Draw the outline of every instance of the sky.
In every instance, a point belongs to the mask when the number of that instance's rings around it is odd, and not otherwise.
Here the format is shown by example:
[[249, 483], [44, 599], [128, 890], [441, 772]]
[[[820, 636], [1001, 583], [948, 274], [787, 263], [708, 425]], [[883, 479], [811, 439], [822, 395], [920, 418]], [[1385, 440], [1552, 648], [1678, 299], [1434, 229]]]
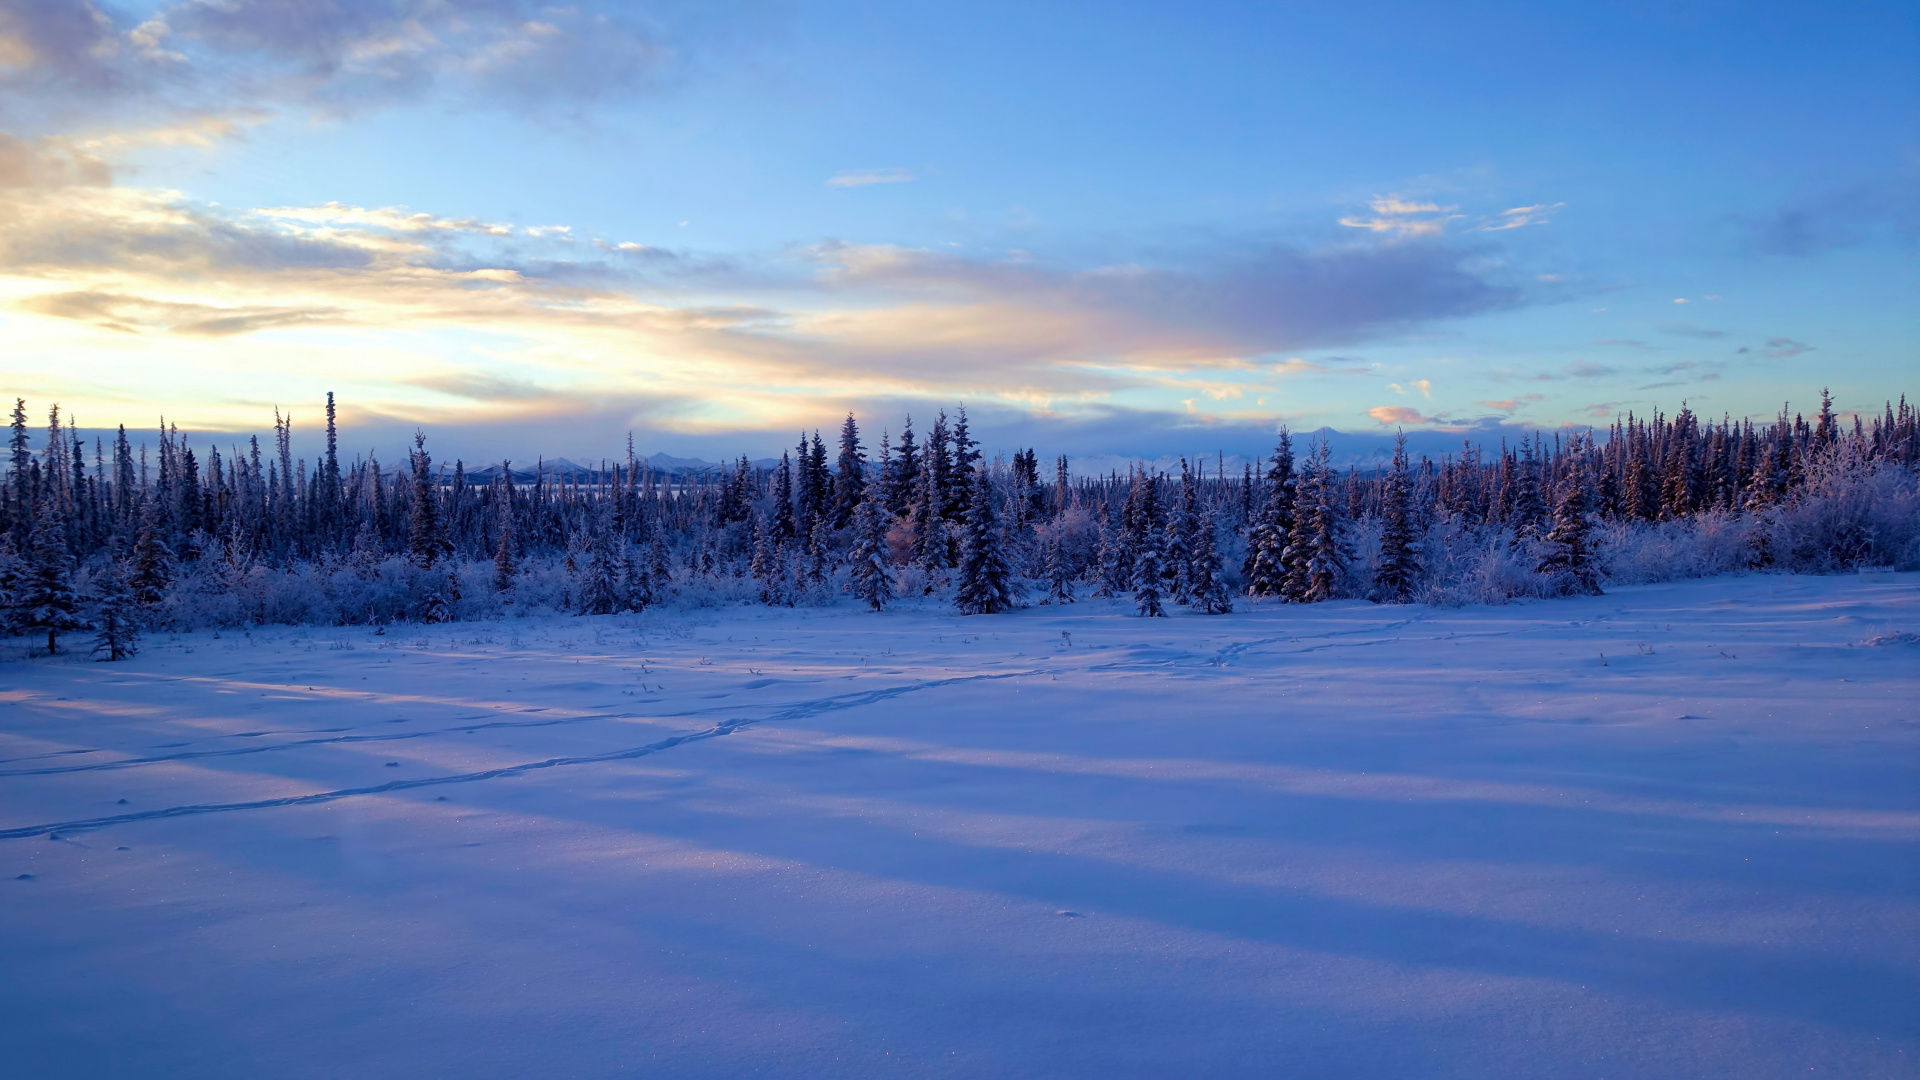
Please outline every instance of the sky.
[[1209, 4], [525, 3], [515, 0], [190, 0], [180, 3], [0, 0], [0, 393], [62, 408], [86, 426], [260, 432], [278, 407], [309, 433], [333, 390], [350, 445], [395, 455], [416, 426], [468, 459], [622, 453], [629, 430], [644, 452], [763, 456], [854, 411], [869, 434], [964, 403], [990, 445], [1077, 454], [1255, 453], [1275, 430], [1503, 432], [1605, 424], [1628, 409], [1771, 418], [1784, 402], [1876, 411], [1920, 369], [1920, 7], [1905, 3]]

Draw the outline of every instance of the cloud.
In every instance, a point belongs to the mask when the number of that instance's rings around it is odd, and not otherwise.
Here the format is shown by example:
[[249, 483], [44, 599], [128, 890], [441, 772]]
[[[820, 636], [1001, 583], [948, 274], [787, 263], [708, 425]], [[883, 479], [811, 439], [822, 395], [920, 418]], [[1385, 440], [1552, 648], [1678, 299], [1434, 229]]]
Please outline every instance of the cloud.
[[[1551, 214], [1565, 206], [1563, 202], [1549, 204], [1539, 204], [1509, 209], [1476, 227], [1475, 231], [1493, 232], [1549, 223]], [[1543, 280], [1559, 280], [1555, 275], [1540, 275]]]
[[883, 168], [881, 169], [859, 170], [840, 173], [826, 181], [827, 186], [847, 188], [907, 182], [917, 179], [915, 174], [906, 168]]
[[1511, 413], [1521, 408], [1525, 405], [1543, 400], [1543, 395], [1535, 393], [1524, 395], [1517, 399], [1492, 400], [1474, 402], [1476, 404], [1505, 413]]
[[[1007, 348], [1023, 326], [1040, 330], [1030, 360], [1047, 353], [1060, 360], [1175, 366], [1365, 340], [1413, 325], [1516, 305], [1521, 294], [1471, 268], [1472, 255], [1431, 244], [1305, 249], [1276, 245], [1215, 252], [1188, 266], [1121, 265], [1078, 270], [1023, 260], [984, 260], [928, 250], [829, 242], [807, 252], [822, 268], [820, 285], [835, 291], [860, 292], [907, 302], [885, 310], [901, 349], [918, 349], [904, 314], [918, 310], [935, 319], [919, 341], [959, 344], [964, 336]], [[953, 312], [969, 312], [964, 325], [948, 321]], [[863, 320], [858, 311], [846, 313], [849, 328]]]
[[1672, 335], [1704, 339], [1719, 339], [1728, 336], [1726, 331], [1701, 327], [1687, 322], [1669, 322], [1660, 324], [1657, 328], [1660, 332]]
[[96, 115], [103, 104], [206, 112], [233, 106], [299, 105], [339, 114], [448, 91], [472, 105], [522, 109], [581, 104], [645, 92], [671, 78], [686, 51], [675, 36], [697, 28], [691, 19], [669, 31], [659, 12], [640, 13], [627, 5], [551, 6], [532, 0], [333, 0], [323, 3], [288, 3], [281, 0], [186, 0], [162, 6], [136, 24], [86, 0], [33, 0], [0, 6], [0, 88], [24, 98], [33, 112]]
[[1893, 236], [1910, 242], [1920, 227], [1920, 197], [1909, 177], [1891, 181], [1863, 182], [1805, 196], [1764, 214], [1735, 219], [1745, 232], [1748, 249], [1758, 254], [1789, 258], [1804, 258], [1868, 242], [1877, 236]]
[[1737, 350], [1738, 354], [1756, 353], [1760, 356], [1773, 359], [1791, 358], [1814, 350], [1813, 346], [1785, 337], [1775, 337], [1769, 339], [1764, 347], [1754, 350], [1744, 346]]
[[1383, 426], [1427, 425], [1443, 422], [1438, 418], [1431, 418], [1424, 416], [1417, 410], [1406, 406], [1392, 405], [1374, 406], [1367, 410], [1367, 415]]
[[1372, 217], [1349, 215], [1337, 219], [1340, 225], [1400, 238], [1439, 237], [1445, 230], [1447, 223], [1463, 216], [1454, 212], [1458, 207], [1407, 200], [1395, 195], [1373, 198], [1368, 204]]
[[[369, 227], [405, 233], [440, 232], [473, 232], [499, 236], [511, 235], [512, 228], [506, 225], [485, 223], [472, 218], [454, 219], [440, 218], [426, 213], [410, 212], [402, 208], [360, 208], [331, 201], [316, 207], [277, 207], [255, 209], [255, 213], [273, 219], [327, 226]], [[528, 229], [530, 235], [540, 235], [536, 230]]]
[[162, 331], [192, 336], [225, 336], [285, 327], [340, 322], [340, 311], [330, 308], [248, 306], [226, 307], [95, 292], [66, 292], [29, 297], [20, 304], [26, 310], [60, 318], [77, 320], [124, 333]]
[[[1341, 356], [1311, 362], [1289, 353], [1379, 338], [1446, 319], [1520, 303], [1521, 294], [1477, 269], [1476, 253], [1423, 243], [1312, 249], [1273, 244], [1215, 247], [1156, 264], [1121, 262], [1091, 267], [837, 242], [725, 261], [572, 235], [416, 208], [324, 203], [240, 211], [197, 204], [172, 191], [69, 185], [20, 189], [0, 201], [0, 307], [11, 308], [9, 328], [43, 343], [31, 356], [127, 355], [116, 342], [176, 338], [169, 379], [147, 372], [121, 388], [138, 397], [180, 392], [186, 370], [258, 370], [260, 379], [360, 370], [356, 392], [369, 406], [430, 415], [494, 415], [525, 407], [525, 371], [537, 371], [548, 402], [587, 398], [671, 400], [679, 430], [795, 423], [825, 403], [877, 395], [1073, 413], [1128, 392], [1192, 397], [1204, 423], [1232, 415], [1198, 406], [1271, 396], [1279, 379], [1293, 374], [1374, 375], [1376, 366]], [[262, 367], [248, 335], [273, 335], [273, 362]], [[224, 399], [240, 396], [208, 374]]]
[[1575, 378], [1597, 378], [1609, 376], [1617, 373], [1617, 369], [1596, 363], [1590, 362], [1579, 362], [1568, 366], [1565, 370], [1568, 375]]
[[106, 161], [63, 140], [46, 138], [30, 140], [0, 131], [0, 189], [67, 187], [76, 185], [101, 186], [111, 182], [111, 169]]

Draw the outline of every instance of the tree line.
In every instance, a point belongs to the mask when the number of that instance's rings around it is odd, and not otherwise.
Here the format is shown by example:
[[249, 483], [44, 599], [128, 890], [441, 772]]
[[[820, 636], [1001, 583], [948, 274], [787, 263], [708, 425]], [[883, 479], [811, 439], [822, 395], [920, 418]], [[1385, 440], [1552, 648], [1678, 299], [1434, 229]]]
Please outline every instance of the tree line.
[[1384, 468], [1337, 468], [1325, 438], [1296, 442], [1283, 428], [1270, 455], [1228, 476], [1222, 459], [1181, 461], [1178, 469], [1074, 476], [1062, 455], [1045, 477], [1033, 448], [986, 461], [961, 407], [917, 435], [911, 418], [869, 448], [853, 414], [840, 426], [835, 454], [816, 430], [769, 468], [740, 459], [692, 476], [661, 471], [633, 453], [589, 471], [435, 464], [422, 433], [399, 467], [339, 456], [333, 394], [326, 399], [325, 453], [312, 463], [292, 455], [292, 420], [275, 412], [272, 442], [195, 446], [168, 424], [137, 445], [124, 429], [89, 446], [55, 405], [37, 451], [25, 400], [15, 401], [0, 522], [0, 614], [9, 633], [42, 635], [51, 653], [64, 635], [92, 628], [102, 658], [128, 656], [142, 629], [212, 623], [441, 621], [533, 610], [607, 614], [673, 603], [811, 604], [848, 596], [877, 611], [902, 595], [943, 596], [968, 615], [1091, 597], [1127, 597], [1144, 618], [1183, 606], [1203, 614], [1231, 613], [1237, 597], [1306, 603], [1349, 597], [1401, 603], [1447, 595], [1448, 582], [1503, 575], [1484, 597], [1597, 593], [1608, 576], [1608, 556], [1642, 536], [1733, 529], [1743, 538], [1742, 565], [1827, 570], [1920, 557], [1910, 505], [1920, 454], [1920, 419], [1905, 400], [1843, 426], [1824, 392], [1816, 416], [1705, 422], [1691, 412], [1619, 419], [1606, 430], [1523, 433], [1516, 444], [1411, 460], [1402, 436]]

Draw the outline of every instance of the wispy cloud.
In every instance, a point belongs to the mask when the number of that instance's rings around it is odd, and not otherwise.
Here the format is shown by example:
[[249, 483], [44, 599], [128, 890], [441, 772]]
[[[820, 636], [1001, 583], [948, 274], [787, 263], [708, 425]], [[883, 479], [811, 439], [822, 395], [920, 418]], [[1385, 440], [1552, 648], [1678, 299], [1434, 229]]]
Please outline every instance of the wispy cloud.
[[1813, 346], [1785, 337], [1769, 338], [1765, 346], [1755, 349], [1744, 346], [1736, 351], [1740, 354], [1753, 354], [1772, 359], [1781, 359], [1795, 357], [1814, 350]]
[[1426, 417], [1415, 409], [1407, 406], [1393, 405], [1382, 405], [1367, 409], [1367, 415], [1383, 426], [1411, 426], [1436, 424], [1444, 422], [1440, 417]]
[[1339, 225], [1394, 237], [1437, 237], [1443, 234], [1448, 222], [1459, 219], [1456, 206], [1442, 206], [1435, 203], [1410, 200], [1396, 195], [1373, 198], [1368, 205], [1371, 216], [1349, 215], [1338, 218]]
[[1662, 333], [1679, 336], [1710, 340], [1728, 337], [1728, 331], [1701, 327], [1690, 322], [1668, 322], [1660, 324], [1657, 328]]
[[1508, 209], [1477, 225], [1474, 231], [1491, 232], [1548, 224], [1552, 214], [1566, 206], [1562, 201], [1550, 204], [1539, 204]]
[[916, 175], [908, 168], [887, 168], [849, 171], [838, 174], [826, 181], [828, 187], [851, 188], [908, 182], [916, 179]]

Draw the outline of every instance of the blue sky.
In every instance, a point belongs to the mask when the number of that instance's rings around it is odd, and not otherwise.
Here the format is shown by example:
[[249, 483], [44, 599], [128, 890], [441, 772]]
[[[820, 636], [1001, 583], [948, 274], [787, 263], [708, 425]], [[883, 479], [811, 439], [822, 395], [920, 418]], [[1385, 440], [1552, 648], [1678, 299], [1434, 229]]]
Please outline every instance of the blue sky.
[[1842, 407], [1870, 409], [1911, 386], [1920, 311], [1920, 16], [1911, 4], [1235, 5], [522, 4], [516, 1], [104, 4], [0, 0], [0, 325], [13, 343], [0, 362], [13, 394], [65, 404], [89, 424], [149, 424], [160, 411], [194, 428], [258, 429], [275, 403], [307, 413], [332, 388], [368, 435], [424, 425], [475, 452], [607, 453], [632, 428], [646, 447], [681, 452], [768, 451], [853, 409], [875, 428], [964, 399], [997, 438], [1080, 454], [1251, 448], [1278, 424], [1358, 430], [1598, 423], [1627, 408], [1764, 416], [1831, 386]]

